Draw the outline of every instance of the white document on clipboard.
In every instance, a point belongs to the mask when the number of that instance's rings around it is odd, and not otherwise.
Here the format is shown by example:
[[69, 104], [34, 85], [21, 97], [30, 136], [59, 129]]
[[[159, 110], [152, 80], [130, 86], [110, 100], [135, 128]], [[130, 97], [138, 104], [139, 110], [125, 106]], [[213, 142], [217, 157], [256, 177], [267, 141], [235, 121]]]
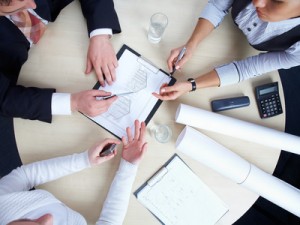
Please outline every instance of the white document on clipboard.
[[159, 171], [140, 188], [134, 193], [138, 200], [140, 202], [154, 215], [159, 219], [162, 224], [169, 225], [214, 225], [228, 210], [228, 208], [222, 200], [205, 184], [192, 171], [176, 154]]
[[148, 123], [160, 105], [162, 101], [153, 96], [152, 93], [154, 92], [158, 93], [162, 85], [166, 83], [170, 85], [174, 84], [177, 80], [168, 74], [155, 66], [136, 52], [124, 44], [117, 55], [118, 59], [118, 66], [116, 70], [116, 81], [110, 86], [101, 87], [98, 81], [94, 88], [95, 89], [104, 90], [116, 94], [129, 92], [133, 92], [132, 94], [121, 96], [111, 105], [107, 112], [95, 117], [88, 117], [92, 120], [116, 136], [122, 139], [122, 136], [126, 136], [126, 127], [130, 127], [134, 134], [134, 120], [137, 119]]

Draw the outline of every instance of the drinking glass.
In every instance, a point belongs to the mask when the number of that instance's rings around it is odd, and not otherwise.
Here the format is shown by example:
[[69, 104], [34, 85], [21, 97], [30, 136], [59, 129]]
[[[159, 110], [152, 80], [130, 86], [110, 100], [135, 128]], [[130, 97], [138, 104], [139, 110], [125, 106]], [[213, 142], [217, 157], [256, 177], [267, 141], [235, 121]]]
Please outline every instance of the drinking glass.
[[167, 16], [162, 13], [156, 13], [152, 15], [150, 19], [150, 24], [148, 32], [148, 40], [152, 43], [159, 43], [161, 40], [163, 34], [168, 23], [168, 19]]

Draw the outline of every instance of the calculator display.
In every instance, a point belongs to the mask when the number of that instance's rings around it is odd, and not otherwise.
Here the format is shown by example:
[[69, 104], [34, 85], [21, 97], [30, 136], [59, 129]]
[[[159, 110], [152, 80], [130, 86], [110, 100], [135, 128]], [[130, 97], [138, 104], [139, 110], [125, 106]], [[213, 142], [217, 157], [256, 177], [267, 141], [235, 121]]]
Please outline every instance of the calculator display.
[[277, 91], [277, 87], [273, 86], [273, 87], [266, 88], [259, 91], [259, 94], [262, 95], [271, 93]]
[[262, 118], [266, 118], [278, 115], [282, 113], [282, 109], [281, 102], [278, 89], [278, 82], [274, 82], [274, 83], [265, 84], [257, 87], [255, 88], [256, 92], [256, 98], [259, 111], [261, 119]]

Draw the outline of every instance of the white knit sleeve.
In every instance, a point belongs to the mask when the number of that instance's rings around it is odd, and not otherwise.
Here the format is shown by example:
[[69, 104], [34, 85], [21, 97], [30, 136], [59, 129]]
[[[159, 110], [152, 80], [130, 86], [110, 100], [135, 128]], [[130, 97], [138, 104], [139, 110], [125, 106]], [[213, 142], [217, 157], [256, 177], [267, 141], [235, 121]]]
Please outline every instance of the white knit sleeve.
[[0, 195], [21, 191], [25, 191], [30, 189], [35, 186], [51, 181], [70, 174], [77, 172], [91, 166], [90, 165], [87, 151], [83, 153], [60, 157], [50, 159], [36, 162], [26, 165], [24, 165], [15, 169], [9, 174], [0, 179]]
[[112, 183], [104, 204], [100, 217], [96, 224], [97, 225], [121, 225], [123, 222], [126, 214], [132, 187], [136, 174], [138, 166], [130, 163], [123, 159], [121, 159], [120, 165]]

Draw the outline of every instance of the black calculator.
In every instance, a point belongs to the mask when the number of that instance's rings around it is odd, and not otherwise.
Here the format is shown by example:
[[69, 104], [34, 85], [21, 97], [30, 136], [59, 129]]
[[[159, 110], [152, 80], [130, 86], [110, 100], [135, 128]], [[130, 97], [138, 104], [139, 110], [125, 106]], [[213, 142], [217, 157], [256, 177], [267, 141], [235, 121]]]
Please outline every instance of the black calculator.
[[280, 99], [278, 86], [278, 82], [274, 82], [274, 83], [265, 84], [260, 86], [255, 87], [256, 94], [256, 98], [259, 110], [260, 116], [262, 118], [267, 118], [275, 116], [280, 114], [283, 112], [282, 109], [281, 101]]

